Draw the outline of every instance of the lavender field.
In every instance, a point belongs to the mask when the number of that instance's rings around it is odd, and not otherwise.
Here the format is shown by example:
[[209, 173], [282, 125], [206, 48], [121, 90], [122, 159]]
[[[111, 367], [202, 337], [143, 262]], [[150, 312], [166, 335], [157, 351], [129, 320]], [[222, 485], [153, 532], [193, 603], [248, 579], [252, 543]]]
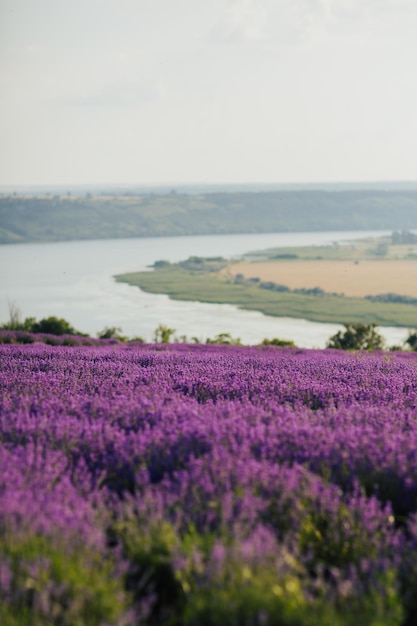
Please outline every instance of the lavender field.
[[198, 345], [152, 345], [57, 346], [35, 345], [0, 345], [0, 623], [5, 626], [163, 625], [176, 626], [358, 626], [413, 625], [417, 623], [417, 353], [358, 353]]

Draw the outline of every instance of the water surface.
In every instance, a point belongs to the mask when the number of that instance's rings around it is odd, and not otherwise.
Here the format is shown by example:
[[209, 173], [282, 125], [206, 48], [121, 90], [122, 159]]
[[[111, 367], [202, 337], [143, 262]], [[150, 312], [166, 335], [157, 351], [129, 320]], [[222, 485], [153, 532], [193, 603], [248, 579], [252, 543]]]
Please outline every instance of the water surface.
[[[68, 319], [75, 328], [94, 335], [106, 326], [119, 326], [127, 336], [141, 336], [149, 342], [157, 325], [161, 323], [176, 329], [178, 336], [196, 337], [202, 340], [222, 332], [228, 332], [249, 344], [260, 342], [265, 337], [277, 337], [294, 340], [301, 347], [323, 347], [330, 336], [340, 329], [339, 325], [267, 316], [257, 312], [240, 310], [230, 305], [174, 301], [163, 295], [145, 293], [138, 288], [115, 282], [113, 276], [120, 273], [145, 270], [157, 260], [164, 259], [175, 262], [193, 255], [235, 257], [251, 251], [280, 246], [319, 245], [373, 236], [388, 235], [387, 231], [284, 233], [239, 235], [145, 238], [6, 245], [0, 245], [0, 321], [6, 321], [9, 316], [8, 302], [14, 302], [20, 309], [23, 317], [32, 316], [39, 318], [54, 315]], [[381, 331], [390, 344], [401, 343], [407, 335], [406, 329], [385, 328]]]

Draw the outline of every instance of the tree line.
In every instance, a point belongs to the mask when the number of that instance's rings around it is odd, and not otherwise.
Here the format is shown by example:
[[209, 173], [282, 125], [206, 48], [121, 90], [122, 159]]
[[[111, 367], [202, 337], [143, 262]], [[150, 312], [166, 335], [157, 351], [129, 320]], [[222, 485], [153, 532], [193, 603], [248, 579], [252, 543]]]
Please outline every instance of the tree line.
[[[341, 191], [310, 190], [200, 193], [196, 194], [144, 194], [129, 196], [88, 195], [84, 197], [68, 196], [28, 196], [0, 195], [0, 243], [14, 243], [34, 241], [50, 241], [213, 234], [354, 230], [373, 230], [416, 229], [417, 190], [395, 190], [387, 191], [374, 189]], [[397, 230], [399, 241], [403, 238], [402, 232]]]
[[[76, 330], [66, 319], [52, 316], [38, 320], [34, 317], [28, 317], [22, 320], [19, 309], [13, 305], [9, 305], [9, 321], [0, 325], [0, 331], [17, 331], [35, 334], [46, 334], [58, 336], [70, 335], [84, 337], [89, 337], [86, 333]], [[362, 350], [369, 351], [386, 349], [383, 337], [378, 333], [376, 324], [346, 323], [343, 330], [330, 337], [325, 348], [344, 350]], [[184, 335], [178, 336], [175, 329], [163, 324], [159, 324], [154, 331], [153, 339], [154, 343], [200, 343], [239, 346], [243, 345], [240, 339], [232, 336], [229, 332], [218, 333], [214, 338], [207, 337], [204, 343], [199, 337], [188, 338]], [[142, 337], [135, 337], [129, 338], [123, 335], [120, 327], [106, 327], [96, 335], [98, 339], [113, 339], [123, 342], [133, 342], [146, 343]], [[410, 332], [403, 345], [390, 346], [389, 350], [406, 350], [417, 351], [417, 329]], [[296, 347], [295, 341], [277, 338], [264, 338], [260, 345], [267, 346], [290, 347]]]

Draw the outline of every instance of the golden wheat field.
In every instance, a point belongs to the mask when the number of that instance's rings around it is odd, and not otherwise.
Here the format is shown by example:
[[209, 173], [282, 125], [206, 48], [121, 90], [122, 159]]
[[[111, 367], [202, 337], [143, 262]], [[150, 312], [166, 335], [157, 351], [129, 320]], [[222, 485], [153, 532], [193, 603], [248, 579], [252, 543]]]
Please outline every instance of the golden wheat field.
[[310, 288], [319, 287], [327, 292], [341, 293], [349, 297], [360, 297], [385, 293], [393, 293], [410, 296], [417, 297], [417, 260], [365, 260], [358, 263], [351, 261], [313, 260], [301, 261], [262, 261], [256, 262], [244, 261], [236, 263], [223, 270], [223, 273], [231, 277], [241, 274], [247, 278], [253, 278], [257, 277], [263, 281], [270, 281], [284, 285], [292, 289], [299, 288]]

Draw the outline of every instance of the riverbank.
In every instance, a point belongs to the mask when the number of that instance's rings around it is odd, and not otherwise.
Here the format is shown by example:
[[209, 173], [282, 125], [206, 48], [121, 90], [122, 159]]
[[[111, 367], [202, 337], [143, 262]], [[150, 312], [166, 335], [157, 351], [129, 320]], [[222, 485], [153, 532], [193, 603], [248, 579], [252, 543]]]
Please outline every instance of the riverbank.
[[280, 292], [261, 288], [259, 283], [236, 284], [220, 272], [198, 271], [189, 270], [178, 264], [171, 265], [151, 271], [125, 273], [115, 276], [116, 281], [138, 287], [147, 293], [164, 294], [175, 300], [194, 301], [223, 304], [231, 304], [246, 310], [259, 311], [267, 315], [278, 317], [287, 317], [325, 323], [375, 323], [381, 326], [414, 327], [417, 321], [416, 307], [406, 304], [370, 301], [363, 298], [351, 298], [343, 296], [323, 294], [319, 295], [306, 295], [290, 291]]
[[399, 227], [411, 229], [417, 228], [417, 191], [413, 189], [405, 190], [335, 190], [305, 189], [244, 192], [184, 193], [136, 193], [123, 195], [106, 193], [75, 195], [8, 195], [0, 194], [0, 244], [21, 244], [29, 242], [50, 242], [98, 239], [238, 234], [243, 233], [303, 232], [366, 230], [394, 230]]
[[[260, 235], [209, 236], [110, 240], [37, 244], [21, 244], [17, 246], [0, 246], [0, 321], [9, 319], [9, 302], [16, 303], [23, 317], [34, 316], [40, 319], [53, 315], [67, 319], [74, 328], [79, 328], [93, 336], [105, 327], [119, 326], [125, 336], [140, 336], [151, 342], [156, 325], [163, 324], [176, 329], [178, 336], [198, 337], [202, 341], [227, 331], [247, 345], [259, 344], [265, 337], [293, 340], [298, 346], [308, 348], [323, 348], [330, 337], [343, 328], [338, 324], [312, 322], [301, 318], [268, 316], [254, 310], [245, 310], [232, 305], [176, 300], [160, 293], [151, 293], [114, 280], [113, 275], [145, 270], [159, 259], [166, 259], [175, 264], [195, 254], [207, 257], [221, 255], [229, 259], [240, 258], [249, 251], [286, 247], [315, 246], [352, 241], [369, 237], [390, 236], [388, 231], [355, 232], [289, 233], [272, 233]], [[407, 327], [381, 326], [378, 331], [384, 336], [387, 345], [401, 345], [407, 336]]]

